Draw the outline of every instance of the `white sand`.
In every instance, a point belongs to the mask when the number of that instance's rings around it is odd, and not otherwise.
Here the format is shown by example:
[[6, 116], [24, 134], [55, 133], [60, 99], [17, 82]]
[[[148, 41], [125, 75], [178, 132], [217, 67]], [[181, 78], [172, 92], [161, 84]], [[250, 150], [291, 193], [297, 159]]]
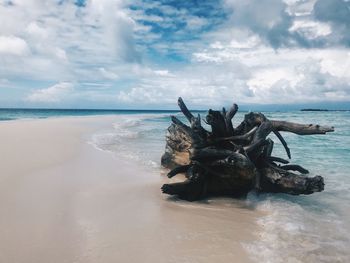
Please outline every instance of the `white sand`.
[[190, 202], [177, 201], [161, 194], [160, 187], [167, 180], [159, 173], [125, 160], [120, 160], [111, 154], [97, 150], [87, 143], [87, 139], [94, 131], [108, 126], [117, 117], [109, 116], [98, 117], [82, 117], [56, 118], [40, 120], [20, 120], [0, 123], [0, 262], [9, 263], [80, 263], [150, 262], [154, 263], [179, 262], [249, 262], [241, 244], [251, 241], [254, 237], [256, 212], [238, 206], [239, 202], [228, 200], [217, 200], [209, 202]]

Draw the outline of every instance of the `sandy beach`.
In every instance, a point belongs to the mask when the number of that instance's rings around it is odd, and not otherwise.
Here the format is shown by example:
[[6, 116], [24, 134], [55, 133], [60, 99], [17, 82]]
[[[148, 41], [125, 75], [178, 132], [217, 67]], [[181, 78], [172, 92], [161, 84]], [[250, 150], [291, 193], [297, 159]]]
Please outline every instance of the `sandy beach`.
[[30, 120], [19, 120], [0, 123], [0, 205], [1, 209], [0, 226], [0, 262], [13, 263], [25, 263], [128, 262], [249, 262], [249, 258], [244, 249], [244, 245], [253, 240], [257, 229], [255, 221], [257, 212], [246, 207], [242, 207], [237, 203], [222, 199], [191, 203], [169, 198], [161, 194], [159, 188], [167, 179], [159, 172], [106, 152], [95, 149], [92, 145], [87, 143], [91, 134], [110, 125], [115, 116], [68, 117]]

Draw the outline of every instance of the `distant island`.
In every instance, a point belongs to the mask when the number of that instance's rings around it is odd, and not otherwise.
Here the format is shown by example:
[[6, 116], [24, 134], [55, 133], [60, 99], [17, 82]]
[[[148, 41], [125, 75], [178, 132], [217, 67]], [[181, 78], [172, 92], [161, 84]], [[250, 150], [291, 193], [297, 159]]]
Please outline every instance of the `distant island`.
[[337, 110], [322, 109], [318, 109], [306, 108], [307, 109], [302, 109], [299, 111], [350, 111], [350, 110], [343, 109]]
[[327, 109], [316, 109], [309, 108], [305, 109], [301, 109], [301, 111], [330, 111]]

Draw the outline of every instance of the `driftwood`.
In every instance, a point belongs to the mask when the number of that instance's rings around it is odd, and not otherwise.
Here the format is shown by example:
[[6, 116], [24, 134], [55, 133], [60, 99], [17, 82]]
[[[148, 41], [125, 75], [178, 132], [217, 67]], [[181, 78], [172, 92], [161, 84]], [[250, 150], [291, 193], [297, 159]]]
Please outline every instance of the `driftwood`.
[[166, 148], [161, 160], [163, 166], [172, 170], [167, 174], [169, 178], [183, 172], [187, 179], [183, 182], [162, 185], [163, 193], [177, 196], [182, 199], [191, 201], [201, 199], [210, 196], [228, 195], [233, 196], [243, 196], [253, 189], [263, 192], [287, 193], [295, 195], [319, 192], [324, 189], [324, 182], [322, 176], [307, 177], [308, 170], [298, 165], [289, 164], [289, 161], [272, 155], [274, 143], [268, 136], [271, 132], [275, 134], [285, 148], [288, 158], [292, 157], [286, 142], [280, 132], [291, 132], [299, 135], [322, 134], [334, 131], [334, 127], [322, 126], [310, 124], [306, 125], [283, 121], [270, 120], [261, 113], [248, 113], [241, 124], [234, 128], [232, 124], [232, 119], [238, 110], [238, 106], [234, 104], [229, 110], [215, 111], [210, 109], [205, 120], [207, 124], [211, 126], [211, 131], [207, 131], [201, 124], [201, 116], [195, 116], [190, 112], [180, 97], [177, 104], [191, 125], [186, 125], [174, 116], [171, 117], [172, 123], [168, 129], [166, 140]]

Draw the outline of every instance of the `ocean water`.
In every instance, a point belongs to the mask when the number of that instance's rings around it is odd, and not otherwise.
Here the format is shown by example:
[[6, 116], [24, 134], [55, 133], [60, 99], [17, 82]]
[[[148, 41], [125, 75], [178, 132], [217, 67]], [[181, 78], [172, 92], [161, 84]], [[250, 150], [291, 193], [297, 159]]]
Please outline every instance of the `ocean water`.
[[173, 113], [178, 111], [166, 110], [131, 110], [123, 109], [119, 110], [99, 109], [34, 109], [12, 108], [0, 108], [0, 121], [4, 121], [20, 119], [46, 118], [53, 117], [76, 116], [106, 115], [118, 115], [122, 114], [127, 115], [132, 115], [146, 113]]
[[[257, 194], [253, 192], [249, 194], [246, 200], [232, 200], [232, 202], [240, 202], [245, 206], [249, 206], [263, 216], [258, 216], [257, 223], [260, 227], [253, 242], [243, 244], [253, 261], [277, 263], [282, 262], [350, 262], [350, 155], [350, 112], [263, 112], [268, 118], [275, 119], [334, 126], [335, 132], [323, 135], [300, 136], [287, 133], [283, 134], [292, 153], [291, 163], [299, 164], [308, 169], [312, 175], [322, 175], [325, 180], [325, 188], [323, 192], [305, 196], [292, 196], [284, 194]], [[164, 151], [166, 130], [170, 123], [170, 112], [155, 111], [151, 112], [118, 112], [100, 112], [96, 114], [115, 114], [115, 119], [108, 128], [99, 131], [92, 135], [89, 142], [99, 149], [110, 152], [121, 158], [127, 158], [153, 169], [155, 173], [161, 173], [160, 158]], [[25, 117], [34, 118], [38, 117], [96, 115], [95, 112], [75, 112], [73, 114], [69, 112], [27, 114]], [[287, 158], [282, 146], [274, 136], [269, 135], [275, 142], [274, 155]], [[246, 113], [238, 112], [234, 119], [234, 124], [238, 125]], [[10, 119], [7, 115], [0, 111], [0, 119]], [[185, 120], [180, 113], [172, 113]], [[13, 118], [23, 118], [23, 114], [19, 114]]]

